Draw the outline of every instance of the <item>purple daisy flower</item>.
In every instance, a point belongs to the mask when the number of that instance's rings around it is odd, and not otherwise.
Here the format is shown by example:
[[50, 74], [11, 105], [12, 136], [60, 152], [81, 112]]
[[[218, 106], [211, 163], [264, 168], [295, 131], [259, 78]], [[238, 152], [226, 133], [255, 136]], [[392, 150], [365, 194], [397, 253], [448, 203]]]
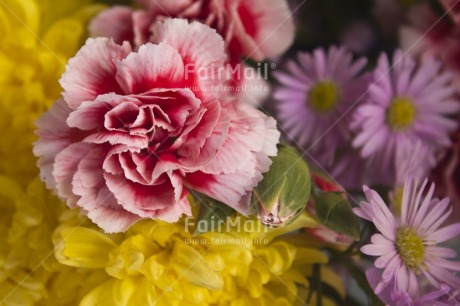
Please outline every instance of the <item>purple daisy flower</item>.
[[351, 137], [349, 126], [352, 112], [347, 113], [353, 105], [362, 95], [366, 91], [368, 78], [362, 72], [367, 62], [364, 58], [353, 61], [353, 55], [343, 47], [332, 47], [327, 51], [318, 48], [312, 53], [298, 53], [296, 61], [289, 61], [286, 65], [288, 71], [275, 73], [275, 77], [280, 84], [275, 90], [274, 96], [278, 103], [277, 107], [279, 122], [290, 138], [295, 140], [299, 145], [309, 150], [310, 154], [324, 165], [331, 162], [337, 148], [350, 141]]
[[368, 180], [365, 162], [360, 156], [358, 151], [350, 146], [342, 146], [340, 154], [337, 154], [334, 160], [333, 164], [325, 167], [326, 172], [345, 188], [347, 190], [359, 190]]
[[455, 97], [455, 88], [451, 85], [452, 77], [450, 73], [441, 71], [441, 63], [433, 59], [425, 61], [417, 68], [414, 60], [407, 56], [403, 56], [402, 51], [396, 51], [391, 69], [388, 57], [384, 53], [380, 58], [369, 89], [369, 95], [366, 103], [358, 108], [353, 126], [358, 132], [352, 144], [356, 147], [361, 147], [361, 157], [368, 159], [377, 173], [384, 173], [381, 183], [393, 183], [395, 179], [395, 161], [397, 148], [407, 142], [418, 140], [425, 146], [430, 148], [431, 158], [440, 149], [450, 145], [449, 133], [457, 128], [457, 122], [445, 116], [456, 114], [460, 108], [459, 102]]
[[390, 197], [392, 204], [391, 209], [397, 216], [401, 215], [404, 188], [404, 184], [408, 174], [410, 174], [416, 177], [426, 177], [429, 175], [429, 171], [435, 166], [436, 161], [432, 153], [432, 149], [429, 147], [424, 145], [419, 139], [402, 143], [396, 148], [395, 173], [395, 179], [393, 183], [394, 190], [390, 193]]
[[433, 155], [430, 147], [424, 145], [419, 139], [415, 139], [402, 143], [396, 149], [395, 172], [395, 187], [403, 186], [406, 178], [409, 173], [412, 173], [416, 177], [427, 177], [430, 171], [436, 164], [436, 160]]
[[[460, 302], [460, 296], [452, 288], [445, 284], [441, 284], [439, 289], [433, 289], [427, 291], [429, 292], [422, 294], [417, 294], [414, 296], [410, 296], [408, 292], [402, 292], [395, 290], [394, 282], [390, 282], [378, 295], [378, 296], [382, 302], [389, 306], [458, 306]], [[381, 273], [376, 268], [372, 267], [366, 270], [366, 277], [371, 287], [375, 290], [381, 278]]]
[[375, 289], [376, 294], [381, 293], [383, 289], [393, 282], [397, 291], [401, 292], [406, 291], [411, 296], [415, 296], [419, 291], [419, 280], [423, 275], [435, 288], [440, 288], [440, 284], [446, 283], [455, 288], [459, 288], [460, 280], [455, 273], [460, 270], [460, 263], [449, 260], [457, 256], [456, 252], [449, 248], [437, 246], [438, 244], [448, 240], [460, 234], [460, 223], [440, 227], [449, 216], [452, 210], [449, 206], [449, 199], [433, 199], [434, 185], [433, 183], [426, 194], [425, 189], [428, 181], [424, 181], [421, 188], [417, 179], [407, 177], [403, 194], [401, 217], [397, 218], [392, 214], [379, 195], [365, 186], [364, 190], [367, 200], [360, 203], [359, 207], [352, 210], [359, 216], [374, 223], [380, 233], [374, 234], [371, 238], [372, 243], [362, 247], [361, 251], [368, 255], [380, 257], [373, 264], [380, 269], [384, 269], [380, 280]]

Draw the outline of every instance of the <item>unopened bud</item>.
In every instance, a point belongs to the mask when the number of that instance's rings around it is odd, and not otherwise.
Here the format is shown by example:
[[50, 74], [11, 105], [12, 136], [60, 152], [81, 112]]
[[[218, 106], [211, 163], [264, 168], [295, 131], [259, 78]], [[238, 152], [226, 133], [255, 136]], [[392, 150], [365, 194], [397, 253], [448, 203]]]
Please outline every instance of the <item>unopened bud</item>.
[[251, 206], [253, 211], [257, 216], [261, 222], [268, 226], [275, 227], [283, 226], [288, 224], [295, 220], [304, 210], [307, 204], [310, 195], [311, 185], [310, 172], [306, 163], [296, 150], [287, 146], [280, 146], [278, 155], [272, 159], [273, 162], [269, 170], [264, 176], [264, 178], [253, 191], [252, 195]]
[[336, 182], [322, 173], [317, 171], [312, 173], [312, 179], [314, 186], [320, 190], [322, 192], [336, 192], [345, 193], [345, 189], [340, 185]]

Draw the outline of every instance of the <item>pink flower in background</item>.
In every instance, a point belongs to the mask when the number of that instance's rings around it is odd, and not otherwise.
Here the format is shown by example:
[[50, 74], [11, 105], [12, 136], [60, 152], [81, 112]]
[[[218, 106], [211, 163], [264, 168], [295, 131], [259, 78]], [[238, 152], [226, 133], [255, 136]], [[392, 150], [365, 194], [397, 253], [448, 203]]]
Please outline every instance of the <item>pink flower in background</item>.
[[458, 24], [460, 24], [460, 2], [455, 0], [439, 0], [439, 1], [443, 6], [446, 11], [454, 22]]
[[[458, 91], [460, 83], [460, 26], [451, 22], [445, 18], [444, 19], [434, 11], [428, 3], [422, 2], [411, 9], [409, 15], [410, 24], [400, 28], [400, 44], [403, 50], [409, 53], [414, 57], [419, 58], [423, 61], [432, 58], [436, 58], [442, 61], [446, 69], [451, 70], [454, 74], [454, 84]], [[450, 12], [454, 12], [452, 9]]]
[[107, 232], [123, 231], [140, 218], [150, 218], [173, 222], [178, 220], [183, 214], [190, 215], [191, 211], [187, 196], [191, 190], [195, 190], [227, 204], [245, 215], [249, 212], [248, 202], [242, 200], [262, 178], [261, 173], [267, 171], [271, 162], [268, 156], [276, 155], [279, 136], [275, 121], [249, 106], [233, 101], [210, 89], [224, 84], [219, 78], [205, 77], [186, 71], [186, 64], [211, 71], [222, 66], [226, 59], [223, 40], [214, 30], [198, 22], [189, 23], [185, 20], [172, 19], [156, 26], [154, 35], [157, 44], [147, 43], [133, 53], [129, 44], [118, 45], [106, 38], [90, 39], [69, 64], [61, 80], [64, 96], [37, 122], [39, 139], [35, 145], [34, 152], [38, 157], [42, 177], [70, 207], [81, 207], [93, 221]]
[[116, 6], [103, 11], [93, 19], [89, 26], [89, 31], [92, 37], [105, 37], [112, 38], [116, 44], [123, 44], [124, 41], [128, 41], [132, 46], [136, 48], [150, 41], [152, 33], [152, 26], [156, 21], [155, 16], [151, 15], [148, 11], [142, 10], [133, 10], [132, 8], [124, 6]]
[[[251, 1], [233, 0], [137, 0], [142, 9], [135, 9], [125, 6], [115, 6], [102, 12], [92, 20], [89, 26], [89, 31], [92, 37], [106, 37], [113, 38], [116, 43], [121, 44], [125, 41], [129, 42], [135, 50], [145, 43], [155, 41], [155, 26], [166, 19], [172, 17], [185, 18], [189, 20], [197, 20], [210, 26], [223, 36], [229, 57], [227, 67], [229, 71], [246, 70], [253, 68], [246, 67], [241, 61], [241, 57], [250, 58], [260, 61], [268, 57], [275, 57], [280, 55], [289, 48], [294, 39], [295, 29], [293, 19], [286, 0], [255, 0]], [[240, 95], [238, 99], [252, 105], [258, 105], [267, 97], [269, 90], [267, 83], [262, 77], [251, 78], [244, 74], [235, 73], [228, 76], [228, 88], [235, 88], [229, 91], [231, 95]]]
[[340, 39], [341, 43], [345, 46], [352, 52], [360, 54], [365, 54], [368, 52], [370, 52], [377, 42], [376, 33], [375, 31], [368, 22], [360, 21], [356, 21], [347, 26], [342, 35]]
[[[426, 3], [421, 3], [413, 8], [408, 16], [412, 24], [401, 28], [400, 39], [403, 49], [424, 61], [433, 58], [437, 58], [442, 61], [444, 67], [454, 74], [453, 88], [459, 93], [460, 83], [460, 25], [451, 22], [446, 18], [440, 20], [440, 15], [433, 11], [430, 5]], [[439, 161], [431, 176], [438, 186], [437, 190], [437, 194], [441, 196], [448, 196], [451, 200], [454, 210], [452, 215], [453, 219], [459, 220], [460, 216], [460, 198], [459, 175], [460, 171], [459, 162], [460, 134], [458, 129], [453, 136], [453, 144], [449, 147], [443, 149], [438, 157]], [[459, 7], [460, 2], [449, 11], [451, 17], [455, 19], [458, 13], [455, 9]], [[447, 1], [440, 1], [448, 10], [456, 1], [445, 0]]]
[[337, 150], [348, 143], [351, 138], [350, 122], [352, 118], [352, 110], [364, 97], [367, 88], [368, 78], [363, 72], [367, 62], [366, 58], [353, 59], [353, 55], [343, 47], [332, 47], [328, 50], [318, 48], [312, 53], [297, 53], [297, 61], [292, 60], [286, 63], [286, 72], [277, 72], [275, 76], [280, 85], [274, 90], [280, 124], [285, 129], [289, 139], [293, 140], [308, 151], [323, 167], [332, 164]]
[[374, 223], [379, 233], [371, 236], [371, 243], [362, 247], [361, 251], [368, 255], [378, 257], [374, 264], [376, 268], [383, 269], [382, 275], [375, 286], [375, 293], [380, 295], [391, 283], [394, 289], [399, 292], [407, 292], [410, 296], [414, 296], [418, 293], [422, 277], [429, 281], [434, 287], [439, 288], [444, 282], [455, 288], [460, 288], [460, 279], [456, 274], [460, 269], [460, 262], [450, 260], [458, 256], [453, 249], [439, 246], [440, 243], [450, 240], [460, 234], [460, 223], [443, 226], [452, 211], [449, 206], [449, 198], [441, 200], [433, 197], [434, 183], [426, 193], [427, 180], [420, 186], [418, 180], [409, 176], [406, 180], [403, 193], [401, 217], [395, 217], [378, 194], [365, 186], [364, 190], [367, 201], [361, 202], [359, 207], [352, 210], [360, 217]]
[[389, 37], [397, 32], [398, 28], [404, 23], [406, 15], [406, 10], [404, 6], [396, 0], [375, 0], [372, 12], [372, 14], [379, 26], [380, 30], [385, 37]]
[[434, 170], [432, 171], [431, 176], [438, 186], [437, 193], [440, 196], [448, 196], [451, 200], [453, 208], [452, 220], [460, 221], [460, 130], [457, 130], [453, 138], [453, 145], [441, 153], [439, 161]]
[[405, 55], [400, 51], [396, 51], [392, 62], [384, 53], [380, 56], [377, 67], [373, 75], [373, 80], [370, 85], [368, 98], [356, 111], [353, 126], [357, 133], [352, 146], [361, 149], [361, 156], [369, 161], [375, 171], [380, 183], [393, 185], [396, 176], [395, 165], [396, 154], [399, 147], [405, 144], [419, 141], [426, 147], [431, 155], [427, 160], [432, 160], [435, 153], [450, 145], [449, 133], [456, 129], [458, 123], [449, 117], [454, 115], [460, 110], [460, 104], [455, 94], [455, 89], [452, 85], [452, 74], [443, 71], [441, 62], [431, 59], [418, 65], [409, 55]]
[[177, 1], [165, 0], [137, 0], [144, 8], [136, 11], [128, 7], [114, 7], [101, 13], [91, 23], [89, 28], [92, 36], [101, 36], [112, 37], [119, 45], [125, 40], [129, 41], [136, 47], [152, 39], [153, 30], [157, 21], [162, 21], [166, 18], [175, 17], [198, 20], [216, 29], [224, 38], [232, 58], [247, 57], [260, 61], [268, 57], [274, 57], [283, 53], [293, 43], [295, 29], [292, 17], [286, 0], [254, 0], [250, 1], [236, 0], [181, 0]]

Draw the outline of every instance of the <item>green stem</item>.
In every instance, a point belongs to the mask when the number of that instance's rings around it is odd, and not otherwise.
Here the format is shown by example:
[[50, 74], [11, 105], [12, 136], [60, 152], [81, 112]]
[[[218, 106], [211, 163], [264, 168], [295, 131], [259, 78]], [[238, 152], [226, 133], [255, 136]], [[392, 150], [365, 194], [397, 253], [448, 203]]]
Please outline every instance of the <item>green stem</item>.
[[317, 292], [317, 306], [322, 306], [322, 290], [320, 264], [315, 264], [313, 267], [313, 271], [310, 282], [311, 282], [312, 286], [310, 286], [310, 290], [307, 298], [307, 302], [306, 305], [310, 305], [311, 300], [314, 292]]
[[344, 251], [342, 256], [348, 257], [352, 255], [353, 253], [354, 255], [354, 252], [355, 248], [359, 245], [360, 241], [353, 241], [353, 243]]
[[359, 286], [368, 296], [372, 301], [372, 305], [379, 306], [385, 306], [380, 300], [375, 294], [373, 290], [369, 284], [365, 275], [361, 269], [356, 266], [351, 258], [342, 256], [343, 255], [337, 252], [330, 262], [334, 261], [344, 266], [355, 280]]
[[316, 272], [318, 280], [319, 280], [317, 286], [317, 306], [321, 306], [323, 305], [322, 300], [322, 291], [321, 272], [321, 266], [318, 264], [317, 263], [314, 267], [314, 273]]

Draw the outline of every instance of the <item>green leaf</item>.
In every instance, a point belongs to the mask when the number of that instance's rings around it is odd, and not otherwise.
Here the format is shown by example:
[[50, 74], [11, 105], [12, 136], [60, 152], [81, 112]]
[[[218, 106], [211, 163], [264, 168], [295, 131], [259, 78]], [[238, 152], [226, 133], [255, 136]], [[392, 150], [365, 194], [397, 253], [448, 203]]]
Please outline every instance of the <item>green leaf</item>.
[[[197, 224], [200, 224], [200, 226], [195, 228], [194, 234], [202, 234], [206, 232], [214, 231], [218, 228], [218, 224], [227, 221], [227, 217], [233, 216], [236, 212], [234, 209], [218, 201], [204, 195], [194, 193], [194, 197], [196, 201], [200, 206], [199, 208]], [[203, 230], [204, 227], [207, 230]]]
[[350, 203], [344, 198], [342, 194], [336, 193], [322, 193], [315, 198], [315, 209], [320, 222], [327, 227], [331, 229], [344, 234], [356, 240], [360, 239], [359, 221], [357, 217], [353, 212]]

